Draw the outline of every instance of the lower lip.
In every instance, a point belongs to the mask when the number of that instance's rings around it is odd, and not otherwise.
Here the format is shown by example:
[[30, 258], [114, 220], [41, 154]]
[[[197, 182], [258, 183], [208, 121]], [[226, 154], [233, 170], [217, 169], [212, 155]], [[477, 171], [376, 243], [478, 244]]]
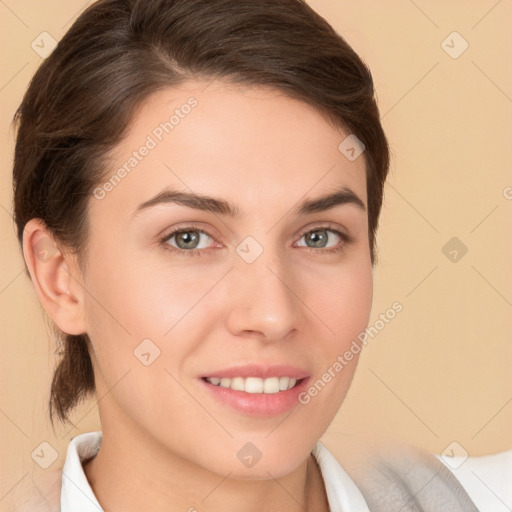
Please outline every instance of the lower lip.
[[306, 389], [309, 377], [303, 379], [291, 389], [274, 393], [249, 393], [225, 388], [211, 384], [203, 379], [199, 379], [202, 384], [216, 399], [242, 413], [253, 416], [275, 416], [286, 412], [299, 404], [298, 395]]

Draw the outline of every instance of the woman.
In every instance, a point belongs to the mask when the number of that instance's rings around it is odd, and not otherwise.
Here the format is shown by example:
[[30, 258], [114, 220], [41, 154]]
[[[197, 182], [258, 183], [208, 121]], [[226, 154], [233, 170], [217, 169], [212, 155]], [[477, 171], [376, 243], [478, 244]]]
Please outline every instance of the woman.
[[[78, 401], [96, 392], [103, 431], [78, 435], [69, 445], [56, 511], [207, 510], [354, 511], [377, 510], [477, 510], [466, 492], [436, 459], [412, 452], [397, 461], [375, 459], [337, 462], [319, 440], [343, 402], [356, 368], [361, 346], [355, 340], [368, 323], [372, 299], [372, 269], [376, 259], [375, 237], [389, 162], [388, 145], [380, 123], [370, 72], [348, 44], [302, 0], [156, 0], [101, 0], [85, 10], [36, 73], [18, 111], [14, 172], [16, 225], [27, 268], [42, 305], [62, 335], [62, 356], [52, 381], [50, 415], [64, 421]], [[337, 358], [348, 351], [353, 355], [342, 364]], [[320, 379], [326, 384], [321, 390], [311, 391]], [[423, 479], [428, 492], [417, 495]]]

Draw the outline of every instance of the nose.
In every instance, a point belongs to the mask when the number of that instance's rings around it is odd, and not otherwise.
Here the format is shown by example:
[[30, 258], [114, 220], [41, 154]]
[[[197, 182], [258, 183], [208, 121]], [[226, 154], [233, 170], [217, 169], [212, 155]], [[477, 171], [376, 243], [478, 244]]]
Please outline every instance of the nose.
[[230, 288], [225, 296], [229, 297], [227, 304], [226, 327], [234, 336], [247, 336], [256, 337], [266, 342], [273, 342], [281, 340], [291, 335], [294, 330], [300, 329], [299, 323], [306, 317], [301, 310], [304, 306], [301, 300], [298, 285], [294, 280], [290, 269], [286, 269], [285, 262], [269, 250], [264, 250], [262, 254], [250, 264], [242, 258], [236, 257], [234, 267], [230, 273], [227, 284]]

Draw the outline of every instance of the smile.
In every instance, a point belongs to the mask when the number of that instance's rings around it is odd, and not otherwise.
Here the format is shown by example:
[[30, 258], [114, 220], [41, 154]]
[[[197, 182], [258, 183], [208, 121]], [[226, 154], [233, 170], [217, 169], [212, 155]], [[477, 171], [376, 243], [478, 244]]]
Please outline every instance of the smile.
[[285, 376], [280, 377], [272, 377], [263, 379], [258, 377], [237, 377], [231, 378], [209, 377], [205, 378], [206, 381], [215, 386], [253, 394], [273, 394], [289, 390], [295, 387], [298, 382], [303, 379], [296, 380], [296, 378]]

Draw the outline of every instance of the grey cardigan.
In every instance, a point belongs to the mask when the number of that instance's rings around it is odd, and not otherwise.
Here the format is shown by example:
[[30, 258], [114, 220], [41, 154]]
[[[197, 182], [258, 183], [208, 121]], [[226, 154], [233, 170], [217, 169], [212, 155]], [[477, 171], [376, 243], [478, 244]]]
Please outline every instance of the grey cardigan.
[[480, 512], [451, 471], [433, 455], [411, 446], [402, 444], [392, 446], [384, 449], [361, 450], [355, 457], [342, 458], [341, 464], [362, 493], [371, 512]]

